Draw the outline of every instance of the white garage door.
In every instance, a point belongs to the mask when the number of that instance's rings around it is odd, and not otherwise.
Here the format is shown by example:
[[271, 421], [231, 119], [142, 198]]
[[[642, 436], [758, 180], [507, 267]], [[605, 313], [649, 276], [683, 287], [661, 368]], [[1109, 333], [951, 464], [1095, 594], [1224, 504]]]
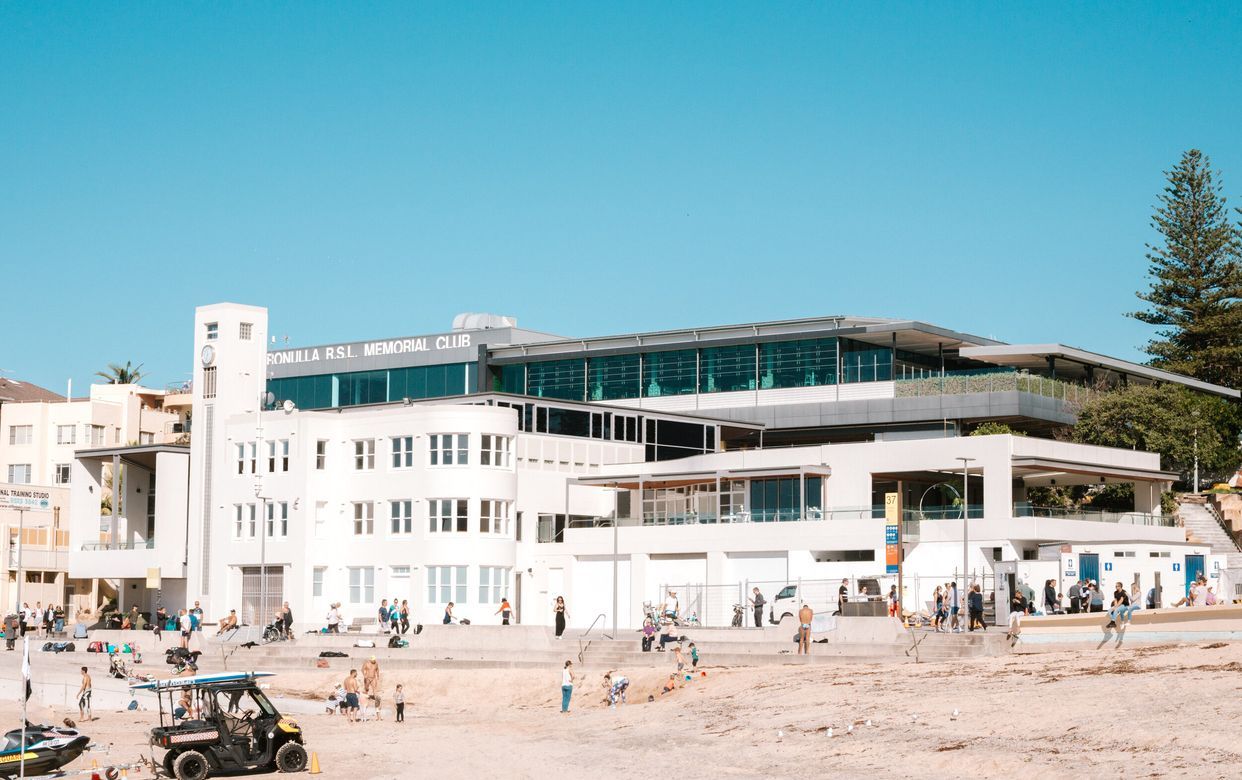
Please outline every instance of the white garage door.
[[[610, 632], [613, 624], [612, 612], [613, 598], [613, 564], [610, 556], [578, 556], [575, 561], [572, 582], [573, 586], [572, 601], [566, 605], [570, 613], [569, 626], [585, 629], [600, 615], [604, 616], [596, 626], [595, 631], [606, 628]], [[632, 628], [630, 616], [630, 560], [620, 560], [617, 565], [617, 600], [619, 628]]]

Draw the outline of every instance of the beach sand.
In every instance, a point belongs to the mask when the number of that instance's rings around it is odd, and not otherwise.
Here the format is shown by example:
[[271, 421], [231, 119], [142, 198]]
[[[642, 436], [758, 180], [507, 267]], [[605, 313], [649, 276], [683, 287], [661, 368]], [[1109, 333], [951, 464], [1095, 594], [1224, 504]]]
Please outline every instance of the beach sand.
[[[317, 752], [325, 777], [355, 780], [435, 776], [527, 778], [656, 776], [686, 778], [729, 777], [801, 778], [826, 776], [971, 777], [1013, 774], [1023, 777], [1237, 777], [1242, 775], [1242, 743], [1236, 728], [1242, 720], [1242, 644], [1169, 646], [1104, 652], [1086, 649], [931, 664], [847, 664], [811, 667], [714, 668], [704, 659], [706, 673], [666, 697], [656, 691], [671, 670], [630, 674], [629, 704], [610, 711], [604, 704], [600, 670], [589, 670], [575, 691], [571, 715], [560, 715], [560, 671], [438, 670], [384, 675], [385, 706], [390, 710], [394, 685], [404, 682], [407, 700], [406, 722], [347, 723], [341, 716], [299, 715], [309, 749]], [[132, 761], [142, 750], [154, 712], [106, 712], [83, 728], [97, 741], [111, 746], [94, 758]], [[273, 679], [271, 695], [323, 699], [348, 669], [283, 674]], [[55, 722], [77, 714], [35, 706], [30, 717]], [[17, 724], [17, 704], [0, 705], [6, 723]], [[75, 765], [89, 766], [90, 754]]]

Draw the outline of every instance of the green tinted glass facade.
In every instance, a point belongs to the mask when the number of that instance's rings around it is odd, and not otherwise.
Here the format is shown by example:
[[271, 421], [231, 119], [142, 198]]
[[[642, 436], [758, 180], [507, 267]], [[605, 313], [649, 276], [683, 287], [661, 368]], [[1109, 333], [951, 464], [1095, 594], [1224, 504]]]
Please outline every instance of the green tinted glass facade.
[[847, 383], [887, 381], [892, 379], [893, 352], [891, 348], [882, 347], [842, 338], [840, 342], [842, 382]]
[[494, 389], [501, 392], [517, 394], [525, 394], [526, 368], [525, 364], [508, 364], [497, 367], [493, 384]]
[[[757, 522], [786, 521], [802, 519], [798, 493], [800, 478], [789, 478], [750, 480], [750, 510], [751, 519]], [[808, 475], [805, 479], [805, 506], [808, 510], [822, 508], [822, 477]]]
[[766, 343], [760, 345], [759, 364], [760, 389], [810, 387], [835, 384], [837, 380], [837, 340], [833, 338]]
[[594, 401], [637, 398], [640, 394], [640, 369], [641, 361], [639, 353], [593, 358], [588, 359], [588, 400]]
[[643, 354], [642, 388], [644, 397], [655, 397], [696, 393], [697, 383], [697, 353], [695, 349], [660, 352], [652, 352]]
[[734, 346], [701, 349], [699, 391], [703, 393], [752, 390], [756, 389], [756, 347], [752, 344]]
[[275, 397], [275, 405], [279, 405], [289, 399], [300, 409], [317, 409], [399, 401], [405, 398], [416, 399], [460, 395], [474, 392], [478, 365], [471, 363], [459, 363], [394, 369], [274, 379], [268, 381], [267, 388]]
[[582, 401], [585, 396], [585, 382], [584, 362], [581, 358], [555, 361], [535, 362], [527, 364], [527, 394], [532, 396]]

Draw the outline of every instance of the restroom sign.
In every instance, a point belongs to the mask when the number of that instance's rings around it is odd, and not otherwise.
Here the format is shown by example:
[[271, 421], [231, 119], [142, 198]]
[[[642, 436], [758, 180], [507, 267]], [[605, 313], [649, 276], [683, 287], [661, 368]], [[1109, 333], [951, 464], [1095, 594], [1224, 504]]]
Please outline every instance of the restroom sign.
[[1178, 573], [1181, 569], [1181, 564], [1179, 563], [1173, 563], [1173, 571]]
[[1105, 562], [1104, 566], [1104, 570], [1107, 571], [1112, 571], [1113, 566], [1112, 562]]

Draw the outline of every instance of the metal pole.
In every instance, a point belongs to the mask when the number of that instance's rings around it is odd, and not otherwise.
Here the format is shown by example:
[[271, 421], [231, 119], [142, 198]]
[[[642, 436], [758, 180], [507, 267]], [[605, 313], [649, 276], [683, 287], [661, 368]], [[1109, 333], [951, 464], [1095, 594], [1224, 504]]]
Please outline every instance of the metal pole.
[[964, 481], [963, 496], [963, 558], [962, 575], [963, 587], [959, 593], [959, 599], [963, 596], [968, 586], [969, 541], [969, 506], [968, 463], [974, 461], [974, 458], [960, 457], [956, 459], [963, 462], [963, 477]]
[[614, 511], [613, 526], [613, 554], [612, 559], [613, 567], [613, 590], [612, 597], [613, 636], [616, 637], [617, 633], [618, 617], [617, 615], [618, 607], [618, 519]]
[[17, 558], [17, 580], [15, 612], [20, 613], [22, 604], [21, 597], [23, 580], [22, 565], [22, 557], [24, 530], [24, 509], [19, 508], [19, 528]]
[[1197, 443], [1197, 425], [1194, 430], [1194, 479], [1192, 492], [1197, 493], [1199, 492], [1199, 463]]

